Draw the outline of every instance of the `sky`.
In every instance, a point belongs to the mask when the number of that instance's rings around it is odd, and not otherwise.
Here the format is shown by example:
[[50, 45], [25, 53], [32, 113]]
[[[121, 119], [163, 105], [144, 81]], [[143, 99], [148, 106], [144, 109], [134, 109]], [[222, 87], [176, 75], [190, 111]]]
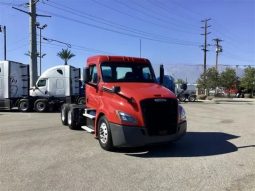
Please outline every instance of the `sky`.
[[[215, 52], [215, 48], [213, 39], [218, 38], [224, 40], [220, 43], [224, 51], [219, 56], [219, 64], [223, 65], [240, 66], [255, 65], [255, 0], [71, 0], [40, 0], [37, 4], [37, 14], [49, 15], [52, 17], [37, 17], [37, 21], [42, 25], [47, 24], [46, 28], [42, 30], [42, 37], [50, 39], [57, 40], [52, 42], [42, 41], [42, 54], [47, 54], [42, 59], [42, 72], [48, 68], [57, 65], [64, 63], [57, 55], [58, 52], [68, 47], [62, 43], [67, 43], [71, 45], [70, 51], [76, 55], [68, 63], [73, 66], [83, 68], [87, 58], [90, 56], [99, 54], [132, 56], [149, 58], [154, 66], [162, 64], [169, 68], [179, 65], [203, 65], [203, 52], [200, 47], [204, 42], [203, 30], [204, 23], [200, 20], [211, 18], [208, 22], [209, 28], [208, 40], [207, 64], [211, 66], [215, 65], [216, 56]], [[7, 59], [15, 61], [29, 64], [30, 60], [26, 54], [29, 50], [29, 16], [12, 8], [13, 7], [28, 11], [26, 4], [29, 0], [0, 0], [0, 25], [5, 25], [7, 29]], [[3, 37], [3, 33], [0, 33], [0, 60], [4, 60]], [[39, 50], [39, 31], [37, 31], [38, 43], [38, 52]]]

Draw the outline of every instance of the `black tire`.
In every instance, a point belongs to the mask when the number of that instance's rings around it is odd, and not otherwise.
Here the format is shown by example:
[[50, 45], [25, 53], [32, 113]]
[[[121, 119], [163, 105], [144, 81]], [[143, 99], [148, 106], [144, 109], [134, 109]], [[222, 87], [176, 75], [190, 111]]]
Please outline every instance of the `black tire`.
[[190, 102], [195, 102], [196, 100], [196, 95], [190, 95], [192, 96], [188, 96], [190, 97], [188, 98]]
[[19, 111], [24, 112], [28, 112], [30, 109], [30, 104], [28, 99], [21, 99], [18, 104], [18, 107]]
[[67, 116], [69, 108], [69, 104], [63, 104], [61, 107], [61, 120], [62, 124], [66, 126], [67, 124]]
[[98, 138], [100, 146], [105, 150], [109, 151], [113, 150], [113, 146], [111, 132], [110, 130], [108, 121], [105, 116], [104, 116], [100, 117], [100, 118], [98, 122], [98, 128], [97, 126], [98, 131]]
[[179, 98], [178, 98], [180, 102], [185, 102], [186, 100], [186, 99], [185, 95], [180, 95]]
[[48, 110], [48, 101], [43, 99], [41, 99], [37, 100], [34, 104], [34, 107], [35, 111], [40, 112], [44, 112]]
[[77, 100], [77, 104], [82, 105], [84, 105], [85, 101], [85, 98], [83, 97], [79, 97]]
[[78, 117], [79, 113], [79, 109], [74, 107], [70, 107], [67, 113], [67, 123], [70, 129], [75, 130], [81, 129], [81, 125], [79, 124], [77, 120], [79, 116]]

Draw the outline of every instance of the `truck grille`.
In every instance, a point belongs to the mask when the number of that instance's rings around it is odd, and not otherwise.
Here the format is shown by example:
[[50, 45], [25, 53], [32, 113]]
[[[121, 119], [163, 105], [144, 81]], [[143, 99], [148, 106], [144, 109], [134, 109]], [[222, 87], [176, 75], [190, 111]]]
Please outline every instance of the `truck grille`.
[[156, 99], [147, 99], [143, 100], [140, 102], [142, 110], [144, 122], [145, 124], [145, 128], [147, 128], [148, 133], [150, 136], [155, 135], [162, 135], [173, 134], [177, 132], [177, 126], [178, 104], [176, 99], [154, 98]]

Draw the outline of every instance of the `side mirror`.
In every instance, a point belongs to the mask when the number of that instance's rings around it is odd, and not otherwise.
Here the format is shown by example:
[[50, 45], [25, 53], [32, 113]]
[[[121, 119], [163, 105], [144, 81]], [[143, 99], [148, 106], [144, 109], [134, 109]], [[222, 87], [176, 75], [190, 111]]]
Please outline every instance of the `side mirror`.
[[160, 77], [159, 82], [161, 86], [163, 83], [164, 73], [164, 69], [163, 65], [160, 65]]
[[87, 66], [85, 69], [84, 67], [83, 74], [83, 79], [85, 83], [88, 83], [90, 80], [89, 68]]
[[185, 90], [183, 91], [187, 90], [187, 84], [185, 83], [181, 85], [181, 89]]

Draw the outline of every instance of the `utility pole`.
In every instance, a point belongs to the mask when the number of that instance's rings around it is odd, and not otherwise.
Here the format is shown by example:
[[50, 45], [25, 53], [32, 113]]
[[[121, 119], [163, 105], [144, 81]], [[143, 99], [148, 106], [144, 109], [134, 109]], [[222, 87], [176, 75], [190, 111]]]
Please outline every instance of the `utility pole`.
[[42, 30], [48, 26], [45, 24], [42, 26], [39, 25], [41, 24], [37, 23], [36, 26], [39, 30], [40, 40], [40, 44], [39, 48], [40, 46], [39, 51], [39, 73], [41, 76], [41, 65], [42, 61], [41, 61], [43, 56], [47, 55], [45, 54], [42, 55], [42, 39], [41, 30]]
[[30, 5], [30, 49], [31, 53], [30, 62], [30, 86], [35, 86], [36, 81], [38, 77], [37, 62], [37, 46], [36, 29], [36, 3], [38, 3], [34, 0], [30, 0], [29, 7]]
[[36, 25], [37, 22], [36, 21], [37, 16], [46, 17], [50, 17], [52, 16], [44, 15], [40, 15], [36, 13], [36, 4], [40, 1], [38, 0], [29, 0], [28, 7], [29, 5], [29, 12], [19, 9], [15, 7], [11, 7], [17, 10], [27, 14], [31, 17], [29, 19], [30, 27], [30, 66], [30, 87], [35, 86], [36, 81], [38, 77], [37, 62], [37, 54], [38, 56], [37, 50]]
[[[204, 72], [203, 70], [204, 78], [204, 86], [206, 83], [206, 76], [207, 64], [206, 66], [207, 62], [206, 64], [207, 60], [207, 51], [210, 51], [206, 48], [211, 45], [207, 44], [207, 35], [211, 33], [212, 32], [208, 32], [208, 27], [209, 29], [210, 25], [208, 25], [208, 21], [212, 19], [209, 18], [207, 19], [205, 19], [200, 22], [203, 22], [204, 24], [204, 26], [200, 28], [204, 29], [204, 33], [200, 35], [204, 35], [204, 45], [202, 45], [202, 49], [204, 52]], [[206, 86], [206, 88], [206, 95], [209, 93], [207, 93], [208, 91]]]
[[219, 53], [223, 51], [222, 46], [218, 43], [222, 42], [222, 40], [218, 38], [214, 39], [213, 40], [217, 43], [215, 44], [216, 48], [216, 67], [215, 65], [217, 72], [218, 70], [218, 57]]
[[6, 60], [6, 26], [4, 26], [0, 25], [0, 32], [3, 32], [4, 34], [4, 60]]

